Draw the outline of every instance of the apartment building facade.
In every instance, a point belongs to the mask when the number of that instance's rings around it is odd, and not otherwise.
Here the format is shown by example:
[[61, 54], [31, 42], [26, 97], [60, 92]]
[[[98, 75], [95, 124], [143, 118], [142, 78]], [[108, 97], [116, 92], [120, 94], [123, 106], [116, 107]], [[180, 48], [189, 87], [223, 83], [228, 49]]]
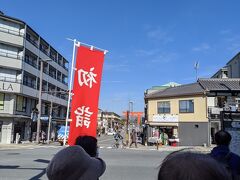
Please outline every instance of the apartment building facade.
[[[42, 100], [42, 108], [41, 117], [47, 117], [50, 115], [50, 110], [52, 106], [53, 127], [52, 131], [56, 125], [65, 119], [67, 104], [67, 93], [63, 93], [68, 90], [68, 61], [43, 38], [28, 25], [21, 20], [7, 16], [0, 12], [0, 143], [11, 143], [15, 142], [18, 135], [22, 141], [32, 139], [32, 132], [36, 132], [36, 116], [39, 92], [40, 78], [40, 65], [43, 60]], [[47, 131], [48, 125], [47, 118], [42, 118], [42, 130]]]

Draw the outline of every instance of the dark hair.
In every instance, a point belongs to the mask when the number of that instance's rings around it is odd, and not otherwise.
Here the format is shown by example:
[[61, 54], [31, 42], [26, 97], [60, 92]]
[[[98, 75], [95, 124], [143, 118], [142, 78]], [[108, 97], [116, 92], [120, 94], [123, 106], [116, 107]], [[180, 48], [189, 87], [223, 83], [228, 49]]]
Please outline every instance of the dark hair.
[[180, 152], [176, 152], [172, 153], [165, 158], [160, 168], [158, 176], [158, 180], [230, 180], [229, 174], [227, 172], [222, 165], [208, 155], [183, 151], [178, 151]]
[[95, 137], [89, 136], [79, 136], [76, 140], [75, 145], [79, 145], [80, 146], [92, 157], [96, 157], [97, 151], [97, 139]]
[[215, 140], [217, 145], [226, 145], [228, 146], [230, 144], [232, 136], [231, 138], [231, 135], [226, 131], [221, 130], [219, 131], [215, 134]]

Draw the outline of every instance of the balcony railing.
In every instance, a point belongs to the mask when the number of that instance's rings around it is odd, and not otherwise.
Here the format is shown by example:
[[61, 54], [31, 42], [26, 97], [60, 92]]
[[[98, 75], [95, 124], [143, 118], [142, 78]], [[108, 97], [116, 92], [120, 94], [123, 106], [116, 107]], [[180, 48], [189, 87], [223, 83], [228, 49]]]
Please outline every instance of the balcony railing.
[[14, 78], [10, 77], [0, 76], [0, 81], [8, 82], [21, 83], [21, 79]]
[[23, 57], [17, 54], [9, 53], [5, 53], [7, 52], [0, 51], [0, 56], [12, 58], [22, 60], [23, 58]]
[[23, 81], [23, 85], [25, 85], [34, 89], [36, 89], [36, 83], [34, 82], [29, 82], [25, 80]]
[[28, 36], [26, 36], [26, 39], [33, 45], [38, 48], [38, 46], [37, 42], [36, 42], [33, 40]]
[[25, 58], [25, 62], [30, 65], [34, 67], [34, 68], [38, 68], [38, 66], [37, 61], [26, 59], [28, 58]]
[[40, 49], [43, 53], [49, 57], [49, 53], [47, 51], [44, 47], [40, 45]]
[[14, 35], [23, 37], [24, 36], [24, 32], [23, 34], [22, 32], [9, 29], [2, 27], [0, 27], [0, 31], [3, 32]]
[[215, 106], [209, 106], [208, 109], [208, 117], [211, 119], [220, 119], [220, 112], [223, 111], [223, 108], [222, 108]]

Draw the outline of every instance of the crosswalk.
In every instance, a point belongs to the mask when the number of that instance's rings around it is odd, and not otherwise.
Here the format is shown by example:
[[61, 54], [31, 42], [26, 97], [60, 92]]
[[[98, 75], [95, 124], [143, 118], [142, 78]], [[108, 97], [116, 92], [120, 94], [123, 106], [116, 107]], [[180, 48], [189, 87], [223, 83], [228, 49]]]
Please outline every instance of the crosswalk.
[[121, 150], [120, 149], [124, 150], [124, 149], [128, 150], [132, 150], [147, 151], [154, 151], [157, 149], [155, 148], [150, 148], [140, 147], [136, 148], [122, 147], [117, 148], [112, 146], [100, 146], [100, 149], [117, 149]]

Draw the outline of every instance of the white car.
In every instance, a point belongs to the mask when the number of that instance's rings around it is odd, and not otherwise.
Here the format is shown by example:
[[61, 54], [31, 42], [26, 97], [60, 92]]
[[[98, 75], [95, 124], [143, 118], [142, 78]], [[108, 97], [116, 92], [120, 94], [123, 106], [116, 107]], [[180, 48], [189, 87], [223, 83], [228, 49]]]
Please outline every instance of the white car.
[[107, 135], [115, 135], [115, 132], [113, 131], [109, 131], [108, 130]]

